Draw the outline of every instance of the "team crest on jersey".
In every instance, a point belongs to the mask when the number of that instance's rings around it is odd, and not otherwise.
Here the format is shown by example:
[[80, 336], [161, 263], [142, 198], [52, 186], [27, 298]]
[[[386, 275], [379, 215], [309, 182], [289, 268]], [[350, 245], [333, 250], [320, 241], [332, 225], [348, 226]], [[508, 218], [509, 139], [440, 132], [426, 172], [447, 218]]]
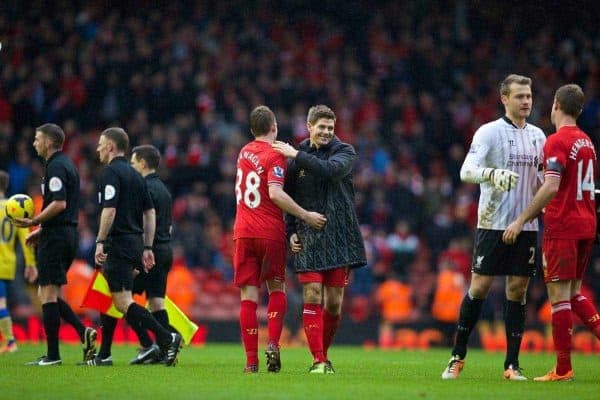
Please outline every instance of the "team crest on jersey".
[[273, 173], [275, 177], [282, 178], [284, 178], [284, 170], [282, 167], [276, 166], [273, 169]]
[[299, 172], [298, 177], [301, 178], [305, 177], [306, 175], [304, 168], [303, 170], [302, 168]]

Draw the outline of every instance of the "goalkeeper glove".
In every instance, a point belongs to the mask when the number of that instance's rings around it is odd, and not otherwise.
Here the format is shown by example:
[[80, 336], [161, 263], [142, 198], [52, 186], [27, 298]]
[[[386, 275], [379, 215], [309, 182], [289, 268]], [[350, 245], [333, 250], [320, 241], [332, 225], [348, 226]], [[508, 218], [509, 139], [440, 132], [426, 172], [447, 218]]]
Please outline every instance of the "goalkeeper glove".
[[511, 189], [516, 187], [519, 178], [519, 174], [509, 170], [503, 169], [485, 168], [482, 175], [484, 179], [488, 180], [495, 189], [502, 191], [510, 191]]

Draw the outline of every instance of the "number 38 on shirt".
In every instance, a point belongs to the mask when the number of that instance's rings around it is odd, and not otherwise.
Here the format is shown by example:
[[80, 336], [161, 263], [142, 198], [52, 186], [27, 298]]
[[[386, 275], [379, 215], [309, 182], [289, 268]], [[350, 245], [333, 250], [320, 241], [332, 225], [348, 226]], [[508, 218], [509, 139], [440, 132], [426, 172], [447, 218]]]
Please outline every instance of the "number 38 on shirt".
[[[241, 168], [237, 169], [235, 190], [236, 196], [236, 204], [243, 200], [244, 204], [249, 208], [254, 209], [260, 206], [261, 202], [261, 196], [259, 190], [261, 182], [261, 177], [254, 171], [250, 171], [244, 178], [244, 174]], [[244, 182], [244, 188], [242, 191], [242, 182]]]

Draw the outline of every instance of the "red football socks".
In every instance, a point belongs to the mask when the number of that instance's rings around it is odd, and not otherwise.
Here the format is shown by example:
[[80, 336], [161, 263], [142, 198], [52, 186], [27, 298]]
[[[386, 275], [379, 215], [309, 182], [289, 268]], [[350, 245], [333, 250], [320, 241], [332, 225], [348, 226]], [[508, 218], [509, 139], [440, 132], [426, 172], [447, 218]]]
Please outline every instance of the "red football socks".
[[269, 343], [272, 343], [279, 347], [279, 341], [281, 336], [285, 314], [286, 313], [287, 303], [286, 294], [281, 291], [273, 291], [269, 296], [268, 308], [267, 309], [267, 322], [269, 339]]
[[571, 311], [571, 303], [568, 301], [563, 301], [552, 304], [552, 330], [555, 350], [557, 355], [557, 360], [556, 373], [559, 375], [564, 375], [572, 369], [571, 362], [572, 334], [573, 323]]
[[240, 326], [242, 341], [245, 349], [247, 361], [246, 366], [254, 365], [258, 365], [258, 321], [256, 313], [257, 307], [257, 303], [247, 300], [242, 300], [240, 308]]
[[340, 315], [334, 315], [330, 314], [327, 310], [323, 310], [323, 348], [324, 358], [328, 359], [327, 353], [330, 346], [332, 342], [339, 325], [341, 317]]
[[303, 325], [309, 347], [315, 362], [325, 362], [326, 360], [323, 353], [323, 318], [322, 309], [320, 304], [305, 304], [303, 311]]
[[572, 310], [581, 320], [592, 333], [600, 340], [600, 317], [596, 309], [591, 301], [581, 294], [576, 294], [571, 300], [571, 306]]

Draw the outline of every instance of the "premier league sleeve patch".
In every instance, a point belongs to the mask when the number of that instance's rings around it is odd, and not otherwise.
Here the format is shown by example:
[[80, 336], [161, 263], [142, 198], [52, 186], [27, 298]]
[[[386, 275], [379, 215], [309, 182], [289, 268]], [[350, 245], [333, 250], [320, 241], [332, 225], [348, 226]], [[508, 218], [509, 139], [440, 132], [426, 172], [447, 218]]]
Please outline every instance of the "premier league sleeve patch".
[[116, 190], [114, 186], [110, 185], [106, 185], [105, 187], [104, 194], [104, 200], [110, 200], [114, 198], [116, 194]]
[[283, 168], [279, 166], [275, 166], [273, 169], [273, 175], [278, 178], [284, 178], [284, 170]]
[[56, 192], [60, 191], [63, 187], [63, 184], [60, 178], [56, 177], [52, 177], [49, 181], [49, 188], [51, 192]]

